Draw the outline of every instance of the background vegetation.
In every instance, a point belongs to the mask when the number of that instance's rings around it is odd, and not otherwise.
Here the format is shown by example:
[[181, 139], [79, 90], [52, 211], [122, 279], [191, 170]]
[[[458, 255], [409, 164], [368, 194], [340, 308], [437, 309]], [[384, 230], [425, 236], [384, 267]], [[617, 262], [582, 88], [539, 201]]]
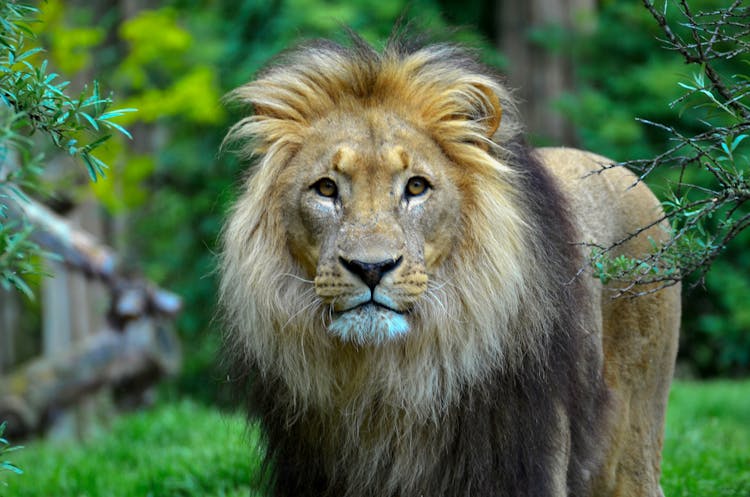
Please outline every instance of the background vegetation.
[[[118, 107], [139, 109], [119, 117], [115, 123], [128, 128], [135, 140], [117, 135], [99, 147], [96, 157], [109, 165], [107, 179], [92, 186], [111, 219], [110, 243], [151, 280], [182, 295], [186, 303], [178, 327], [188, 345], [185, 371], [175, 389], [215, 401], [217, 386], [204, 379], [220, 375], [213, 368], [221, 333], [213, 319], [215, 290], [214, 249], [221, 222], [244, 168], [230, 155], [216, 153], [227, 127], [240, 116], [221, 104], [221, 96], [249, 79], [272, 56], [302, 39], [323, 36], [343, 39], [342, 25], [350, 26], [378, 44], [386, 37], [402, 14], [422, 28], [444, 37], [448, 27], [460, 23], [467, 27], [448, 36], [479, 48], [487, 62], [504, 69], [508, 61], [496, 50], [498, 2], [475, 0], [469, 3], [446, 0], [393, 0], [326, 1], [320, 0], [248, 1], [167, 0], [154, 7], [137, 1], [93, 2], [50, 0], [42, 4], [40, 23], [31, 25], [48, 52], [31, 56], [31, 62], [48, 59], [57, 72], [93, 76], [116, 96]], [[693, 73], [676, 53], [661, 48], [660, 29], [645, 8], [627, 1], [604, 1], [584, 30], [539, 27], [528, 34], [540, 50], [572, 56], [576, 88], [556, 100], [550, 112], [563, 114], [574, 131], [574, 144], [620, 160], [650, 158], [669, 148], [670, 135], [637, 121], [637, 117], [664, 124], [690, 134], [702, 128], [706, 110], [697, 105], [668, 105], [684, 93], [679, 83], [692, 81]], [[748, 231], [727, 248], [702, 285], [687, 292], [681, 358], [685, 371], [698, 376], [741, 375], [750, 371], [750, 288], [750, 252], [744, 250], [750, 240]], [[74, 201], [91, 184], [56, 179], [51, 195], [57, 202]], [[666, 171], [650, 179], [655, 190], [666, 197], [678, 173]], [[725, 4], [722, 0], [693, 0], [693, 10], [710, 10]], [[732, 75], [746, 73], [748, 60], [740, 60], [721, 68]], [[678, 21], [676, 5], [669, 1], [667, 13]], [[536, 135], [535, 142], [548, 143], [550, 138]], [[746, 154], [746, 143], [736, 153]]]
[[[91, 95], [95, 77], [113, 95], [118, 108], [138, 108], [138, 112], [115, 116], [111, 123], [128, 128], [134, 140], [119, 132], [97, 145], [96, 158], [109, 165], [104, 182], [79, 181], [78, 173], [46, 179], [35, 174], [33, 182], [53, 205], [74, 203], [92, 188], [109, 219], [108, 239], [134, 270], [185, 298], [178, 326], [187, 355], [183, 374], [166, 387], [161, 398], [171, 400], [188, 396], [192, 400], [116, 423], [112, 435], [102, 434], [82, 448], [62, 447], [49, 452], [31, 447], [12, 455], [20, 468], [34, 468], [35, 477], [10, 478], [12, 495], [248, 495], [247, 473], [256, 466], [241, 442], [244, 437], [255, 438], [254, 432], [245, 433], [238, 418], [209, 411], [200, 404], [232, 403], [222, 387], [221, 367], [217, 363], [221, 332], [212, 307], [216, 296], [215, 247], [222, 220], [246, 166], [218, 151], [224, 133], [240, 114], [221, 105], [221, 96], [252, 78], [271, 57], [302, 39], [322, 36], [343, 39], [342, 25], [351, 27], [376, 44], [385, 38], [401, 15], [441, 37], [450, 37], [477, 47], [487, 63], [508, 70], [508, 59], [497, 50], [499, 2], [488, 0], [248, 0], [167, 0], [157, 3], [134, 0], [48, 0], [40, 5], [39, 23], [28, 24], [38, 40], [27, 46], [29, 63], [49, 62], [49, 69], [73, 79], [67, 94], [76, 95], [89, 83], [80, 103]], [[631, 0], [599, 1], [595, 17], [582, 20], [587, 29], [572, 30], [542, 25], [526, 33], [541, 53], [564, 54], [571, 58], [575, 88], [555, 100], [549, 112], [563, 116], [576, 145], [619, 160], [650, 158], [669, 148], [671, 137], [663, 130], [638, 122], [637, 118], [665, 124], [690, 135], [705, 129], [707, 108], [690, 101], [669, 105], [685, 93], [681, 84], [692, 82], [694, 73], [675, 52], [662, 49], [661, 31], [645, 8]], [[750, 491], [748, 386], [744, 383], [685, 384], [673, 392], [665, 456], [665, 494], [746, 496]], [[744, 377], [750, 370], [750, 233], [747, 229], [724, 250], [702, 283], [686, 292], [680, 360], [682, 374], [698, 377]], [[680, 171], [664, 170], [648, 179], [656, 192], [666, 198]], [[748, 57], [720, 65], [727, 75], [747, 75]], [[724, 0], [692, 0], [695, 11], [727, 6]], [[735, 155], [747, 164], [748, 143], [741, 143]], [[536, 132], [533, 142], [547, 145], [555, 140]], [[667, 15], [677, 17], [677, 3], [668, 2]], [[36, 79], [44, 86], [58, 83], [42, 74]], [[132, 479], [124, 476], [122, 468], [136, 468]], [[90, 128], [86, 117], [69, 123]], [[686, 178], [701, 188], [701, 175]], [[111, 481], [123, 482], [117, 490], [107, 489]], [[5, 76], [12, 62], [0, 60]], [[38, 304], [26, 301], [30, 317]], [[466, 28], [455, 32], [446, 29], [457, 24]], [[18, 110], [7, 102], [2, 111]], [[44, 148], [34, 140], [32, 151]]]
[[[711, 247], [713, 236], [726, 226], [721, 223], [727, 214], [747, 222], [747, 175], [750, 159], [748, 143], [744, 143], [750, 123], [748, 117], [748, 72], [747, 11], [735, 26], [743, 39], [736, 42], [724, 40], [713, 48], [719, 52], [744, 51], [737, 57], [706, 57], [725, 81], [733, 97], [729, 105], [738, 105], [740, 113], [727, 112], [712, 100], [716, 91], [704, 75], [705, 64], [687, 65], [686, 58], [667, 42], [665, 33], [647, 9], [627, 2], [606, 2], [598, 16], [596, 29], [586, 34], [568, 37], [561, 45], [569, 44], [574, 57], [578, 84], [577, 91], [558, 100], [558, 107], [574, 124], [582, 146], [620, 161], [644, 161], [648, 168], [652, 159], [681, 144], [686, 144], [668, 157], [645, 179], [673, 213], [690, 201], [710, 202], [706, 213], [696, 205], [672, 219], [675, 227], [696, 222], [694, 245], [696, 255], [715, 248], [720, 255], [706, 275], [699, 272], [686, 278], [680, 353], [682, 372], [702, 376], [745, 376], [750, 370], [750, 253], [746, 250], [750, 242], [750, 231], [741, 232], [733, 243]], [[710, 39], [714, 32], [707, 26], [692, 27], [715, 17], [688, 18], [682, 12], [682, 1], [656, 5], [666, 16], [674, 33], [683, 39], [685, 49], [694, 54], [696, 37]], [[723, 211], [716, 205], [718, 180], [702, 167], [717, 163], [719, 170], [731, 170], [740, 190], [739, 203]], [[728, 7], [733, 1], [689, 1], [691, 12], [711, 12]], [[680, 161], [689, 161], [689, 165], [682, 170]], [[692, 139], [697, 135], [703, 136], [702, 140]]]
[[127, 136], [129, 132], [111, 120], [132, 109], [110, 110], [111, 99], [101, 95], [98, 81], [83, 87], [78, 95], [70, 96], [68, 88], [70, 82], [63, 79], [50, 68], [46, 60], [38, 61], [43, 48], [37, 45], [31, 26], [39, 11], [31, 6], [4, 1], [0, 5], [0, 83], [0, 156], [0, 284], [7, 290], [13, 288], [33, 299], [33, 293], [25, 279], [41, 272], [35, 263], [35, 257], [41, 255], [40, 249], [27, 238], [30, 228], [21, 221], [8, 220], [8, 199], [12, 196], [26, 197], [21, 188], [35, 190], [46, 159], [43, 147], [36, 146], [39, 139], [85, 164], [91, 179], [96, 181], [108, 166], [94, 154], [98, 148], [110, 138], [109, 130], [116, 130]]
[[[125, 221], [116, 244], [129, 260], [145, 262], [144, 270], [151, 279], [182, 294], [186, 301], [179, 328], [195, 346], [180, 386], [192, 391], [202, 388], [205, 371], [215, 356], [218, 333], [211, 321], [215, 282], [212, 251], [224, 212], [243, 169], [231, 156], [216, 154], [226, 126], [238, 117], [220, 105], [220, 96], [246, 81], [273, 55], [304, 38], [323, 36], [342, 38], [341, 25], [350, 26], [372, 41], [383, 40], [404, 11], [424, 27], [441, 34], [449, 24], [462, 23], [471, 27], [453, 36], [481, 48], [487, 61], [502, 68], [506, 63], [492, 44], [497, 29], [490, 21], [493, 2], [415, 1], [407, 9], [401, 0], [237, 2], [169, 1], [154, 9], [142, 9], [125, 21], [106, 8], [98, 15], [90, 6], [53, 0], [45, 4], [42, 37], [53, 63], [64, 71], [84, 71], [93, 67], [115, 93], [121, 106], [140, 109], [119, 122], [132, 126], [136, 140], [132, 146], [121, 139], [108, 144], [105, 160], [115, 163], [107, 180], [94, 186], [100, 199], [113, 216]], [[544, 50], [571, 53], [578, 87], [558, 100], [552, 112], [561, 112], [574, 128], [578, 145], [618, 160], [650, 158], [669, 148], [671, 136], [636, 120], [642, 118], [694, 134], [702, 128], [706, 110], [698, 105], [668, 105], [685, 93], [680, 84], [692, 81], [693, 73], [676, 53], [661, 48], [660, 29], [645, 8], [625, 1], [604, 1], [590, 30], [562, 33], [559, 28], [540, 29], [530, 34]], [[691, 373], [701, 376], [746, 374], [750, 368], [750, 306], [750, 254], [744, 249], [750, 241], [750, 232], [745, 232], [728, 248], [701, 285], [687, 293], [681, 358]], [[650, 180], [656, 191], [666, 197], [678, 174], [665, 171]], [[726, 4], [718, 0], [697, 0], [690, 3], [694, 10], [710, 10]], [[747, 73], [747, 59], [722, 67], [729, 74]], [[667, 14], [677, 17], [677, 8], [671, 4]], [[699, 175], [687, 181], [702, 181]]]

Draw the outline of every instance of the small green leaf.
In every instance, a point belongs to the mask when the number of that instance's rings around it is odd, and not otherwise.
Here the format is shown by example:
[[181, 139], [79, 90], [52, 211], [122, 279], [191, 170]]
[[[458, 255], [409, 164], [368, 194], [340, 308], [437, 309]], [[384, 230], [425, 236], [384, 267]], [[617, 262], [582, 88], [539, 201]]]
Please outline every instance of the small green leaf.
[[131, 134], [123, 127], [117, 124], [113, 123], [109, 121], [103, 121], [106, 125], [110, 127], [115, 129], [127, 137], [132, 140], [133, 138]]
[[16, 60], [19, 61], [32, 56], [35, 54], [43, 51], [43, 48], [38, 47], [29, 50], [25, 52], [18, 56]]
[[99, 127], [95, 119], [85, 112], [79, 110], [78, 115], [79, 115], [83, 117], [87, 120], [94, 130], [99, 131]]
[[100, 120], [108, 120], [115, 117], [119, 117], [127, 113], [133, 112], [137, 112], [137, 109], [133, 108], [126, 108], [122, 109], [118, 109], [110, 111], [104, 113], [97, 118]]
[[33, 301], [35, 299], [33, 291], [31, 289], [25, 281], [16, 275], [11, 275], [9, 279], [12, 284], [28, 298]]
[[88, 170], [89, 176], [92, 182], [96, 183], [98, 179], [97, 174], [97, 170], [95, 167], [90, 155], [86, 153], [82, 154], [82, 158], [86, 165]]
[[86, 151], [91, 151], [95, 149], [110, 139], [112, 135], [108, 134], [103, 136], [88, 144], [84, 147]]
[[106, 177], [105, 170], [109, 168], [108, 167], [105, 163], [96, 157], [92, 155], [89, 154], [90, 159], [92, 160], [97, 168], [97, 173], [102, 177]]

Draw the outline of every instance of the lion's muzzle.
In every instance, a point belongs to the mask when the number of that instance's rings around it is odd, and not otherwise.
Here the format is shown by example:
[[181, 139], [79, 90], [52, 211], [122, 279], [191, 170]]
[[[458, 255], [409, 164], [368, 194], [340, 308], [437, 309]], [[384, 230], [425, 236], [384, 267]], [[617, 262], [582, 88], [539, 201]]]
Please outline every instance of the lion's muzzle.
[[[360, 258], [348, 258], [340, 256], [338, 260], [339, 266], [339, 282], [331, 282], [325, 277], [316, 277], [316, 285], [319, 295], [328, 297], [334, 310], [329, 328], [330, 332], [343, 340], [363, 344], [378, 344], [401, 336], [408, 332], [410, 327], [402, 308], [390, 295], [393, 290], [393, 280], [403, 262], [403, 256], [381, 259], [374, 262], [369, 262]], [[348, 281], [342, 285], [340, 281]]]

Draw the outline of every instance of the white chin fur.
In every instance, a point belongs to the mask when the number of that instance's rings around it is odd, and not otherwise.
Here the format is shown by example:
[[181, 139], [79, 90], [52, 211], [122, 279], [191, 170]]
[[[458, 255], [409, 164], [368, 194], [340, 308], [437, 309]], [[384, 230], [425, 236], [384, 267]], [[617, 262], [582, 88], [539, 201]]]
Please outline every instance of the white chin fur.
[[410, 327], [404, 315], [385, 308], [371, 304], [367, 304], [351, 310], [335, 315], [328, 329], [331, 333], [346, 341], [358, 344], [378, 344], [395, 339], [402, 336], [408, 332]]

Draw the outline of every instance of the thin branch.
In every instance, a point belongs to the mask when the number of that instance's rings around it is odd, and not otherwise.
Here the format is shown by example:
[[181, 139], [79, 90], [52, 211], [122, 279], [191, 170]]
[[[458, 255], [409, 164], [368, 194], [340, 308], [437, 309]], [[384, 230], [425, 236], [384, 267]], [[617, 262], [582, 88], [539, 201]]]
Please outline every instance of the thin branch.
[[[664, 15], [658, 12], [651, 0], [643, 0], [644, 5], [666, 35], [671, 47], [679, 52], [688, 64], [702, 64], [704, 72], [716, 90], [732, 109], [739, 113], [746, 120], [750, 119], [750, 110], [733, 99], [732, 94], [726, 86], [721, 78], [708, 61], [704, 53], [705, 42], [701, 40], [698, 33], [697, 24], [686, 1], [682, 0], [680, 2], [684, 14], [690, 22], [691, 33], [696, 43], [694, 47], [698, 52], [698, 56], [691, 53], [686, 43], [673, 32]], [[733, 11], [741, 4], [743, 0], [736, 0], [728, 9]]]

